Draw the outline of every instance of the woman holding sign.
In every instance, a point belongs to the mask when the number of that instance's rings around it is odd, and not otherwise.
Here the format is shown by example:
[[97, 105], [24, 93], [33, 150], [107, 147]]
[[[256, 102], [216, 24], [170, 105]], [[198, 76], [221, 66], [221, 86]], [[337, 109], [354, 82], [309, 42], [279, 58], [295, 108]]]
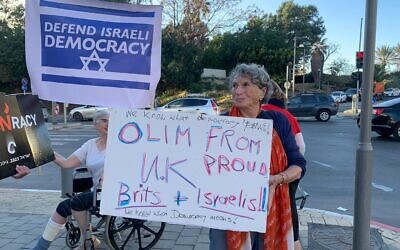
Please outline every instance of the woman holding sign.
[[[103, 110], [96, 112], [93, 118], [94, 125], [99, 133], [99, 137], [89, 140], [67, 158], [66, 158], [55, 152], [55, 163], [63, 168], [75, 168], [84, 164], [91, 174], [92, 176], [94, 185], [100, 183], [103, 172], [107, 139], [109, 114], [107, 110]], [[63, 229], [68, 217], [73, 214], [77, 222], [81, 229], [82, 240], [83, 244], [85, 242], [87, 223], [88, 223], [86, 210], [88, 210], [93, 204], [93, 192], [85, 192], [77, 195], [70, 199], [65, 200], [60, 203], [51, 218], [50, 218], [42, 236], [37, 243], [33, 250], [39, 250], [48, 249], [52, 241], [56, 239], [60, 231]], [[94, 242], [95, 247], [99, 246], [100, 242], [96, 239]], [[80, 249], [84, 249], [83, 245], [77, 248]]]
[[265, 119], [273, 119], [273, 129], [269, 186], [268, 213], [266, 233], [226, 231], [214, 229], [210, 229], [210, 250], [222, 250], [226, 249], [230, 250], [289, 249], [294, 249], [293, 231], [291, 215], [291, 208], [290, 204], [288, 183], [292, 182], [300, 178], [304, 175], [306, 162], [299, 150], [292, 132], [290, 124], [284, 115], [275, 111], [265, 111], [261, 110], [261, 104], [265, 101], [267, 102], [273, 91], [270, 77], [263, 67], [255, 64], [239, 64], [231, 73], [229, 77], [229, 82], [232, 93], [233, 106], [227, 114], [230, 116]]

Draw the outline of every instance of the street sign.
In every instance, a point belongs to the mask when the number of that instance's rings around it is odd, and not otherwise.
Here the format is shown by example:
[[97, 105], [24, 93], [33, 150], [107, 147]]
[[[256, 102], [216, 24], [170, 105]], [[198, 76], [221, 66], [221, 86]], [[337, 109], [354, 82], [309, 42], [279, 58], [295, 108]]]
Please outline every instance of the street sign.
[[291, 84], [290, 82], [285, 82], [284, 85], [285, 88], [288, 89], [290, 88]]
[[29, 82], [28, 82], [27, 78], [22, 78], [21, 83], [22, 81], [22, 85], [28, 85]]
[[24, 93], [25, 92], [28, 90], [28, 86], [26, 85], [22, 85], [22, 87], [21, 87]]
[[29, 83], [27, 79], [28, 78], [22, 78], [21, 81], [22, 85], [21, 88], [24, 93], [28, 90], [28, 83]]

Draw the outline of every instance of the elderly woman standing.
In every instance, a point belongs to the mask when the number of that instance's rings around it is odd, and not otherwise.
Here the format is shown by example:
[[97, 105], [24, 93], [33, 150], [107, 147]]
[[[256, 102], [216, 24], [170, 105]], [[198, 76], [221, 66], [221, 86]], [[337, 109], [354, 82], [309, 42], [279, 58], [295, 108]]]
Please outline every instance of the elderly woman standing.
[[273, 120], [273, 129], [269, 186], [268, 215], [266, 233], [226, 231], [214, 229], [210, 229], [210, 250], [246, 250], [277, 249], [282, 250], [294, 248], [293, 232], [291, 214], [291, 209], [289, 196], [288, 183], [301, 178], [305, 172], [305, 160], [300, 152], [293, 135], [290, 124], [285, 116], [278, 112], [272, 111], [261, 111], [261, 105], [265, 98], [267, 102], [273, 90], [268, 73], [262, 67], [255, 64], [239, 64], [231, 73], [229, 77], [229, 81], [232, 93], [233, 106], [227, 115], [231, 116], [251, 118], [269, 119]]

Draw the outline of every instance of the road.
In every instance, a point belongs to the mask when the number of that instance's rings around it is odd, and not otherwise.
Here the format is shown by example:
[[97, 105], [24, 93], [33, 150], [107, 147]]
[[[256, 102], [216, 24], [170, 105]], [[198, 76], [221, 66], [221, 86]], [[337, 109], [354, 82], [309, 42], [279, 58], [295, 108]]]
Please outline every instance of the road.
[[[355, 156], [358, 143], [359, 131], [355, 120], [349, 117], [333, 117], [330, 121], [325, 123], [319, 122], [312, 118], [299, 119], [306, 143], [307, 174], [301, 182], [302, 186], [310, 195], [305, 206], [344, 214], [353, 215], [354, 205]], [[382, 138], [373, 132], [372, 139], [374, 154], [373, 187], [372, 192], [372, 219], [376, 221], [400, 228], [400, 201], [399, 162], [400, 143], [395, 141], [391, 138]], [[38, 170], [33, 170], [33, 173], [22, 180], [15, 180], [11, 178], [4, 179], [0, 183], [0, 188], [20, 188], [50, 190], [61, 190], [60, 175], [60, 168], [52, 162], [43, 166]], [[81, 128], [70, 128], [57, 131], [50, 131], [50, 137], [55, 150], [66, 156], [70, 154], [85, 141], [96, 136], [96, 132], [89, 121]], [[341, 109], [346, 108], [350, 103], [342, 105]]]
[[[359, 130], [354, 119], [346, 117], [333, 117], [331, 121], [324, 123], [317, 122], [312, 119], [300, 119], [300, 125], [302, 129], [306, 144], [307, 174], [301, 182], [302, 187], [310, 194], [306, 206], [330, 211], [353, 215], [354, 207], [354, 194], [356, 153], [359, 137]], [[385, 138], [379, 137], [376, 133], [372, 133], [373, 156], [374, 158], [372, 187], [372, 210], [371, 219], [383, 223], [400, 228], [400, 182], [398, 182], [399, 168], [399, 161], [400, 143], [391, 138]]]

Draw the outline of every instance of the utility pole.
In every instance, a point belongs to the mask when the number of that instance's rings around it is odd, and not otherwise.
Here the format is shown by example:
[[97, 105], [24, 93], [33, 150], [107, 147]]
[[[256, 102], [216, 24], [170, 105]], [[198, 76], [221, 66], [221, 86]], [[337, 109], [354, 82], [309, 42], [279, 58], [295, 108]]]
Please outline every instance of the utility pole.
[[57, 124], [56, 111], [56, 102], [52, 101], [51, 104], [52, 111], [51, 114], [52, 114], [51, 121], [53, 125]]
[[303, 53], [302, 68], [303, 77], [302, 78], [302, 91], [304, 94], [305, 90], [305, 85], [304, 87], [305, 83], [305, 50], [306, 48], [305, 43], [304, 45], [303, 43], [298, 46], [301, 48], [303, 48]]
[[292, 92], [292, 96], [296, 95], [295, 94], [295, 78], [296, 62], [296, 51], [297, 43], [297, 39], [301, 39], [308, 38], [307, 36], [303, 36], [297, 37], [295, 33], [295, 35], [293, 41], [294, 41], [293, 48], [293, 73]]
[[361, 104], [360, 131], [360, 138], [356, 154], [355, 190], [354, 209], [353, 249], [370, 249], [370, 224], [371, 202], [371, 190], [373, 154], [373, 148], [371, 142], [371, 117], [372, 105], [371, 101], [372, 93], [372, 87], [374, 71], [374, 58], [376, 35], [377, 0], [366, 0], [366, 4], [365, 19], [366, 21], [364, 37], [363, 78], [362, 76], [363, 85], [362, 96], [364, 100]]
[[296, 46], [297, 48], [296, 41], [297, 38], [295, 34], [294, 38], [293, 55], [293, 68], [292, 72], [293, 70], [292, 87], [292, 96], [294, 96], [295, 90], [295, 76], [296, 60]]
[[[289, 80], [289, 65], [287, 65], [286, 68], [286, 80], [284, 88], [285, 86], [285, 93], [287, 100], [288, 98], [288, 88], [287, 84], [290, 83]], [[290, 84], [289, 85], [290, 87]]]

